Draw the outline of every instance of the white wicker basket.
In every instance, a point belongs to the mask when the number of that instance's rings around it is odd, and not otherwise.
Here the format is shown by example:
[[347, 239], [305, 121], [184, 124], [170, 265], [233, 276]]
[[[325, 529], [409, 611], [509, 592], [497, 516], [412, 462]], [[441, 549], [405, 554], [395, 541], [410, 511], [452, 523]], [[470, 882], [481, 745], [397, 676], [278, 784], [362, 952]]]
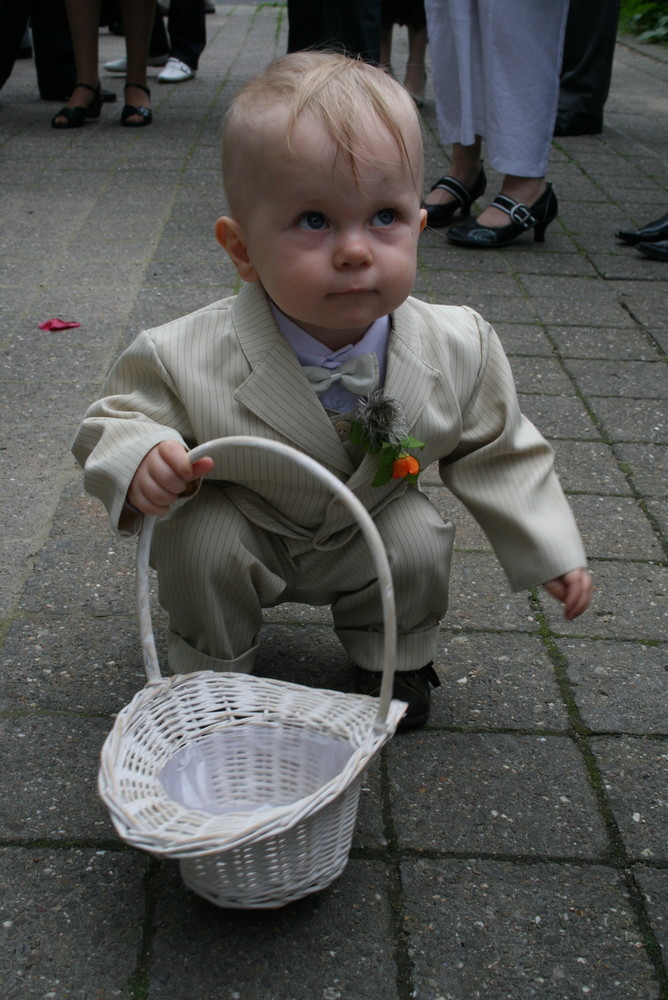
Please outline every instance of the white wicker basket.
[[158, 856], [179, 859], [182, 878], [192, 890], [219, 906], [242, 908], [277, 907], [328, 886], [346, 866], [355, 823], [362, 773], [394, 731], [407, 706], [391, 698], [396, 650], [396, 623], [390, 567], [380, 537], [368, 512], [345, 485], [311, 458], [283, 444], [252, 437], [231, 437], [204, 444], [190, 452], [193, 461], [220, 449], [245, 447], [267, 449], [295, 463], [324, 482], [351, 510], [372, 553], [382, 596], [384, 620], [384, 666], [380, 699], [319, 689], [244, 674], [207, 671], [162, 678], [155, 647], [148, 595], [148, 562], [154, 519], [146, 518], [137, 549], [137, 587], [139, 618], [147, 684], [119, 714], [102, 750], [98, 787], [119, 835], [130, 844]]

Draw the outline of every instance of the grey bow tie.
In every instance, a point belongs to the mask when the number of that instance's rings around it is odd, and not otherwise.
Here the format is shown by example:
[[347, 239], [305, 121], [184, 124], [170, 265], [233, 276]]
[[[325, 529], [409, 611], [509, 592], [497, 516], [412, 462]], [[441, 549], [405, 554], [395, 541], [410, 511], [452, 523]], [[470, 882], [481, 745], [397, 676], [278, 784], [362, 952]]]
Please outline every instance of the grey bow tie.
[[368, 395], [378, 380], [378, 362], [375, 354], [371, 353], [352, 358], [344, 362], [337, 368], [332, 369], [316, 366], [303, 366], [303, 370], [317, 394], [321, 395], [334, 384], [339, 383], [345, 388], [356, 395]]

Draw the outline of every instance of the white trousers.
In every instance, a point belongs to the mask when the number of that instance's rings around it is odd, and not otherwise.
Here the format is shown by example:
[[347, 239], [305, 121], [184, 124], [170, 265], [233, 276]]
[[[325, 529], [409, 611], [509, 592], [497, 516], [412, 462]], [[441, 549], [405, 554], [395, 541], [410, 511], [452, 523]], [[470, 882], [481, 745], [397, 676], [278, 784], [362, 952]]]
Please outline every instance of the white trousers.
[[443, 143], [473, 144], [478, 135], [486, 140], [485, 159], [497, 172], [525, 177], [542, 177], [546, 174], [557, 107], [562, 53], [569, 0], [425, 0], [439, 134]]
[[[370, 670], [383, 669], [383, 621], [381, 600], [372, 558], [361, 533], [339, 548], [323, 551], [310, 548], [295, 555], [286, 539], [256, 527], [239, 512], [220, 487], [203, 485], [198, 494], [167, 518], [156, 523], [151, 560], [158, 573], [159, 601], [169, 614], [169, 664], [174, 673], [208, 669], [251, 672], [264, 608], [288, 602], [331, 605], [336, 633], [353, 662]], [[397, 670], [417, 669], [435, 658], [440, 620], [446, 612], [454, 526], [442, 518], [424, 495], [409, 488], [401, 498], [387, 505], [375, 520], [392, 569], [398, 624]]]

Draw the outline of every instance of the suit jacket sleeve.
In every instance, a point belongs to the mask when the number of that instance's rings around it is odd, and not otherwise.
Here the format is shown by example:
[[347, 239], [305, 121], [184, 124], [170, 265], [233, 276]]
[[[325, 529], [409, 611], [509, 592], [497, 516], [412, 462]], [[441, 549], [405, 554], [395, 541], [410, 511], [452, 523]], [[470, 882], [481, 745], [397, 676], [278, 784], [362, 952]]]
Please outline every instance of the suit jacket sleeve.
[[479, 315], [467, 309], [477, 328], [479, 366], [473, 390], [463, 402], [460, 440], [454, 450], [439, 461], [442, 481], [467, 507], [486, 533], [515, 590], [525, 589], [586, 565], [586, 557], [574, 518], [555, 471], [553, 449], [520, 410], [510, 366], [495, 331]]
[[118, 360], [107, 378], [103, 397], [88, 409], [73, 444], [73, 453], [84, 469], [84, 484], [86, 491], [102, 500], [109, 514], [112, 525], [122, 536], [136, 535], [143, 516], [127, 506], [126, 497], [132, 479], [142, 460], [153, 447], [165, 440], [176, 440], [190, 448], [194, 442], [186, 411], [176, 392], [171, 376], [162, 363], [149, 333], [143, 332]]

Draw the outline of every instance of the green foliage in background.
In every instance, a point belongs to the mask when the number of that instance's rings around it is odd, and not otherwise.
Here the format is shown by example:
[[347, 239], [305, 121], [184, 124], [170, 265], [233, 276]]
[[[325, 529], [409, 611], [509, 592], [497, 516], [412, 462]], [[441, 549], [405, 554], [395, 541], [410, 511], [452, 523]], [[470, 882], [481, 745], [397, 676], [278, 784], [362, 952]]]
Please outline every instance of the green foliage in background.
[[638, 41], [668, 44], [668, 0], [621, 0], [620, 29], [638, 35]]

